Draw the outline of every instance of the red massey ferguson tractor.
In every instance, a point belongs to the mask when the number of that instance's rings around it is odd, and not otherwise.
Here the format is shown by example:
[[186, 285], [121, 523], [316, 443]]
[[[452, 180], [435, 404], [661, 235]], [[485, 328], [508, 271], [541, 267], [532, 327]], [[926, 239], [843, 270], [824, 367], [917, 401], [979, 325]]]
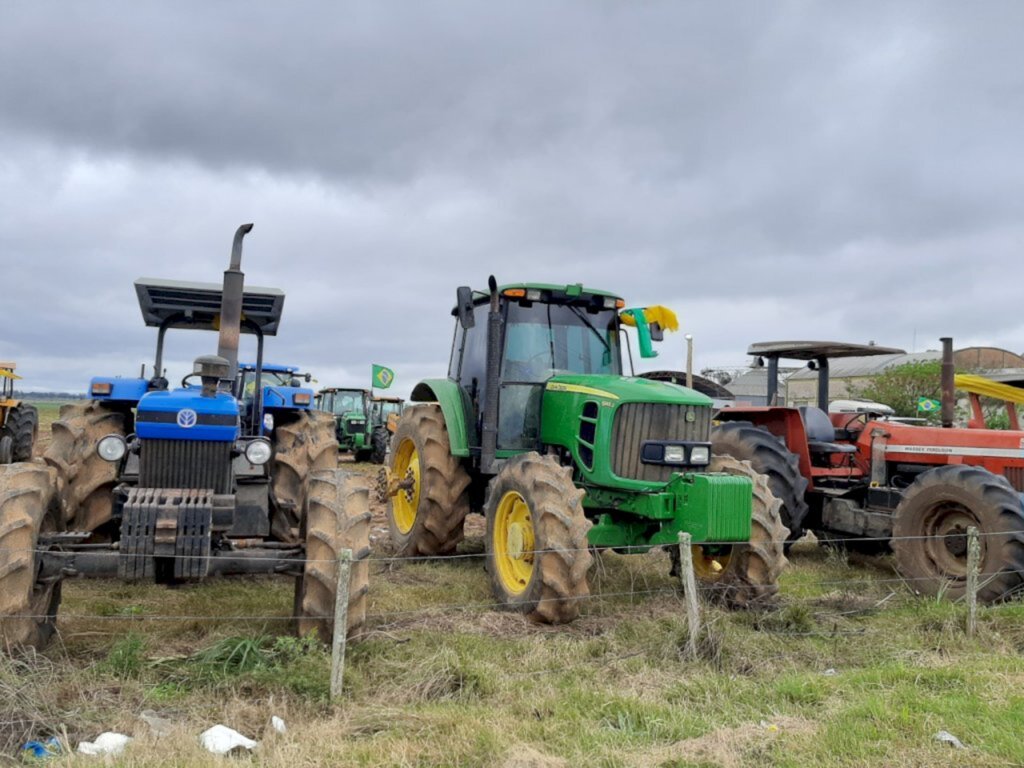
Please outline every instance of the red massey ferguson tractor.
[[980, 531], [981, 569], [979, 600], [997, 601], [1024, 587], [1024, 430], [984, 430], [976, 412], [969, 428], [954, 428], [954, 372], [951, 339], [943, 339], [942, 393], [942, 427], [909, 424], [872, 413], [828, 413], [829, 359], [903, 352], [884, 347], [824, 342], [775, 342], [754, 344], [747, 351], [768, 365], [768, 404], [776, 402], [778, 359], [802, 360], [818, 373], [818, 407], [748, 406], [724, 408], [717, 413], [718, 425], [712, 435], [714, 453], [751, 461], [754, 469], [768, 476], [773, 494], [783, 502], [782, 516], [793, 542], [810, 529], [826, 541], [874, 555], [892, 549], [898, 569], [916, 592], [957, 598], [965, 592], [967, 569], [967, 529], [973, 525]]

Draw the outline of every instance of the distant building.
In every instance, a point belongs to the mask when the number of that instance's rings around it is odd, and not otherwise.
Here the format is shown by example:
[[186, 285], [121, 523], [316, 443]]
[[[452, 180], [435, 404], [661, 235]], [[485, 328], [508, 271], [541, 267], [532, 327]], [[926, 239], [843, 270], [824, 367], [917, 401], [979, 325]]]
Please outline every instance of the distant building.
[[[768, 369], [764, 367], [752, 367], [737, 375], [726, 387], [732, 394], [737, 403], [744, 403], [757, 406], [767, 405], [768, 378]], [[780, 402], [785, 402], [787, 387], [787, 377], [794, 371], [800, 369], [779, 367], [779, 379], [777, 388]]]

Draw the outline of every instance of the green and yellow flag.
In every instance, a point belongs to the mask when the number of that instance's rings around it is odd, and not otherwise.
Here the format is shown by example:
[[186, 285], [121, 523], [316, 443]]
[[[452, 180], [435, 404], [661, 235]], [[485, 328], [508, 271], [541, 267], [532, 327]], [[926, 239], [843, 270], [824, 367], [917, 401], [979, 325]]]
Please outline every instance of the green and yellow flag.
[[381, 365], [372, 364], [372, 382], [371, 386], [377, 388], [389, 388], [393, 382], [395, 377], [394, 372], [390, 369]]
[[923, 397], [919, 397], [917, 403], [917, 411], [920, 412], [931, 413], [940, 410], [941, 404], [939, 400]]

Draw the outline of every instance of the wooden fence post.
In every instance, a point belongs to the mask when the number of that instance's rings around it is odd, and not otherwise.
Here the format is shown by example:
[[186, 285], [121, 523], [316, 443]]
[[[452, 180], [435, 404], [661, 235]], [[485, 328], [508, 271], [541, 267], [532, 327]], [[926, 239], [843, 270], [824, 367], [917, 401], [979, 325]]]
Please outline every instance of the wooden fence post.
[[967, 532], [967, 567], [966, 592], [968, 611], [966, 630], [968, 637], [973, 637], [976, 631], [977, 615], [977, 599], [980, 564], [980, 551], [979, 532], [976, 526], [969, 526]]
[[347, 612], [349, 600], [350, 582], [350, 572], [352, 556], [352, 551], [348, 549], [343, 549], [338, 552], [337, 565], [337, 583], [334, 616], [332, 646], [332, 663], [331, 672], [330, 695], [332, 702], [340, 697], [342, 692], [344, 665], [347, 635]]
[[680, 576], [687, 608], [688, 644], [688, 653], [692, 659], [698, 658], [698, 639], [700, 631], [700, 613], [695, 575], [693, 568], [691, 535], [687, 532], [680, 532], [678, 536], [679, 544]]

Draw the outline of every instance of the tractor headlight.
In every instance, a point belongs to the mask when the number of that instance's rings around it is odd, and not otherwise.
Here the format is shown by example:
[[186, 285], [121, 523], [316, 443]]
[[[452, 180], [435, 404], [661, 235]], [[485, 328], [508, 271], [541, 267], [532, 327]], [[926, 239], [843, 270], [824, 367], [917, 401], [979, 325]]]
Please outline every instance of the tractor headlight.
[[258, 466], [265, 464], [270, 460], [272, 453], [272, 448], [269, 441], [262, 439], [251, 441], [246, 447], [244, 453], [247, 460], [252, 464]]
[[681, 464], [685, 463], [685, 448], [681, 445], [666, 445], [664, 449], [663, 459], [664, 463]]
[[708, 464], [710, 460], [710, 448], [706, 446], [696, 446], [691, 449], [690, 460], [690, 464]]
[[272, 414], [268, 413], [263, 416], [263, 424], [265, 432], [271, 432], [274, 428], [274, 418]]
[[97, 452], [102, 459], [109, 462], [118, 462], [123, 458], [127, 451], [127, 443], [123, 437], [115, 434], [111, 434], [100, 439], [97, 444]]

